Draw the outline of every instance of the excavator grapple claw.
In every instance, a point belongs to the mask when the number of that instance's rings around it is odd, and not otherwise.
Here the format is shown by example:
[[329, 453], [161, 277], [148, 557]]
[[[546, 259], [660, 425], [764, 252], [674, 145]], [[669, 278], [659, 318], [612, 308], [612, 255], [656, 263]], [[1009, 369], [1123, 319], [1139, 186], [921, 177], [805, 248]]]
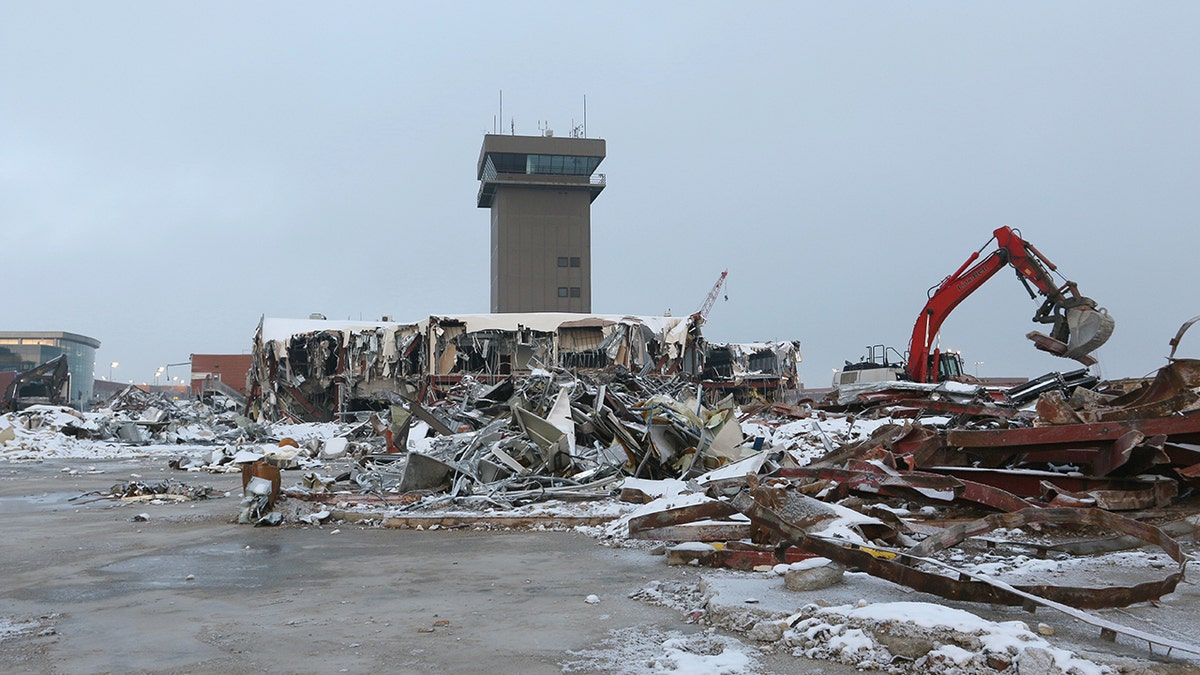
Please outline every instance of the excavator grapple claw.
[[1071, 307], [1065, 311], [1069, 334], [1067, 349], [1063, 357], [1079, 360], [1083, 356], [1087, 356], [1106, 343], [1111, 336], [1115, 326], [1115, 320], [1104, 310], [1085, 306]]
[[1105, 310], [1093, 307], [1091, 301], [1085, 303], [1065, 309], [1057, 318], [1053, 337], [1035, 331], [1028, 333], [1026, 337], [1034, 342], [1037, 348], [1055, 355], [1075, 360], [1087, 366], [1095, 365], [1097, 359], [1090, 355], [1110, 338], [1116, 322]]

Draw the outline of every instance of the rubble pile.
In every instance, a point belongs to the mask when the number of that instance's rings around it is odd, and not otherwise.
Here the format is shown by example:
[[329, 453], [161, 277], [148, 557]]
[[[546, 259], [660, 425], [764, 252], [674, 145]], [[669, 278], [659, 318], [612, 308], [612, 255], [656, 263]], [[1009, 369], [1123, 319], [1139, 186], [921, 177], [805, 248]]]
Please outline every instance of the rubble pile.
[[[954, 479], [942, 484], [960, 499], [1001, 510], [1018, 510], [1032, 503], [1056, 506], [1096, 506], [1118, 512], [1168, 506], [1176, 496], [1194, 489], [1200, 467], [1200, 360], [1178, 358], [1157, 371], [1155, 376], [1128, 390], [1111, 388], [1083, 371], [1065, 374], [1054, 373], [1007, 392], [1006, 400], [957, 401], [932, 395], [928, 401], [913, 399], [875, 408], [875, 412], [912, 420], [881, 426], [873, 437], [815, 462], [804, 472], [807, 476], [832, 478], [840, 470], [842, 490], [854, 490], [855, 480], [871, 486], [880, 473], [893, 474], [893, 481]], [[919, 416], [933, 413], [938, 424], [922, 424]]]
[[92, 411], [82, 412], [66, 406], [50, 405], [34, 405], [0, 416], [0, 457], [11, 459], [37, 459], [52, 456], [91, 456], [128, 454], [130, 447], [228, 444], [234, 446], [268, 438], [267, 428], [243, 416], [234, 402], [222, 396], [215, 396], [202, 401], [176, 401], [159, 394], [151, 394], [131, 385]]
[[[520, 526], [577, 527], [615, 545], [663, 546], [667, 563], [777, 575], [781, 593], [819, 591], [859, 574], [953, 601], [1060, 611], [1111, 640], [1123, 634], [1160, 651], [1200, 654], [1187, 640], [1128, 629], [1094, 611], [1147, 603], [1172, 595], [1183, 580], [1200, 522], [1191, 498], [1200, 477], [1200, 360], [1175, 359], [1142, 382], [1105, 383], [1086, 371], [1054, 373], [1002, 392], [971, 385], [873, 385], [832, 409], [760, 399], [742, 401], [687, 378], [643, 377], [623, 368], [590, 373], [554, 366], [496, 379], [463, 375], [413, 390], [394, 391], [334, 423], [251, 422], [229, 401], [175, 403], [128, 389], [95, 414], [35, 405], [0, 422], [3, 455], [54, 434], [72, 441], [127, 447], [157, 442], [168, 448], [174, 470], [242, 472], [244, 497], [237, 521], [257, 525], [369, 522], [395, 527]], [[1075, 664], [1025, 627], [1006, 628], [1010, 641], [994, 649], [942, 617], [926, 628], [940, 636], [923, 651], [891, 644], [883, 627], [896, 618], [849, 606], [806, 610], [744, 625], [755, 640], [800, 654], [897, 672], [1004, 672], [1040, 658]], [[115, 485], [108, 496], [153, 499], [212, 496], [182, 484], [134, 482]], [[692, 618], [719, 624], [705, 609]]]
[[[441, 392], [429, 403], [401, 399], [385, 416], [374, 413], [367, 422], [385, 436], [389, 452], [359, 456], [351, 481], [372, 487], [364, 494], [427, 496], [409, 506], [416, 509], [438, 503], [510, 505], [546, 500], [604, 499], [614, 493], [617, 483], [625, 477], [652, 479], [691, 478], [718, 467], [763, 454], [768, 438], [744, 434], [738, 408], [729, 397], [706, 406], [698, 398], [703, 393], [683, 382], [668, 383], [623, 375], [598, 381], [564, 372], [539, 371], [523, 379], [509, 378], [492, 385], [468, 378]], [[805, 419], [812, 411], [782, 405], [783, 414], [774, 407], [761, 407], [754, 418], [757, 430], [767, 434], [782, 420]], [[291, 496], [306, 497], [306, 488], [289, 490]], [[321, 481], [320, 493], [329, 491], [327, 481]], [[343, 501], [356, 501], [343, 493]]]
[[[647, 386], [636, 378], [596, 382], [550, 371], [494, 385], [465, 380], [428, 405], [410, 400], [394, 407], [387, 428], [408, 449], [357, 458], [356, 467], [339, 482], [308, 473], [303, 486], [284, 490], [286, 495], [320, 503], [320, 518], [347, 519], [354, 511], [374, 513], [382, 523], [415, 523], [396, 516], [451, 508], [484, 514], [529, 504], [619, 497], [626, 507], [592, 532], [614, 541], [668, 542], [668, 563], [778, 571], [792, 590], [821, 588], [852, 570], [955, 601], [1051, 608], [1098, 629], [1109, 640], [1123, 634], [1164, 650], [1200, 654], [1200, 648], [1185, 641], [1133, 630], [1085, 611], [1154, 601], [1175, 591], [1190, 559], [1175, 537], [1193, 539], [1198, 529], [1195, 514], [1174, 507], [1193, 490], [1200, 379], [1196, 361], [1176, 360], [1140, 386], [1117, 392], [1078, 374], [1054, 374], [1014, 390], [1010, 401], [912, 397], [852, 416], [771, 403], [738, 408], [730, 399], [704, 406], [691, 387]], [[1024, 633], [1020, 650], [962, 652], [946, 645], [894, 666], [895, 653], [865, 638], [848, 663], [885, 659], [899, 672], [960, 668], [1004, 670], [1021, 659], [1044, 658], [1047, 648]], [[817, 631], [774, 641], [814, 656], [847, 653], [839, 640], [848, 623], [838, 633]], [[561, 511], [543, 510], [544, 522], [567, 521]], [[818, 626], [812, 612], [797, 620]]]

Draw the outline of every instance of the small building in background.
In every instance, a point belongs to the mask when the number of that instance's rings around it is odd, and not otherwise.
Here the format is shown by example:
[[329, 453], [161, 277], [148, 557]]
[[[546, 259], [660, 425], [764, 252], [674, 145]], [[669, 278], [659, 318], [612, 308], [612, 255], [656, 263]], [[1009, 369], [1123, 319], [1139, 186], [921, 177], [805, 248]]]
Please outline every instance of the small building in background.
[[192, 396], [200, 397], [212, 392], [244, 398], [247, 391], [247, 378], [253, 358], [251, 354], [192, 354], [190, 358], [191, 380], [190, 392]]
[[95, 354], [101, 343], [93, 338], [69, 332], [55, 331], [0, 331], [0, 371], [27, 371], [66, 355], [70, 380], [69, 405], [85, 410], [92, 399], [95, 367]]

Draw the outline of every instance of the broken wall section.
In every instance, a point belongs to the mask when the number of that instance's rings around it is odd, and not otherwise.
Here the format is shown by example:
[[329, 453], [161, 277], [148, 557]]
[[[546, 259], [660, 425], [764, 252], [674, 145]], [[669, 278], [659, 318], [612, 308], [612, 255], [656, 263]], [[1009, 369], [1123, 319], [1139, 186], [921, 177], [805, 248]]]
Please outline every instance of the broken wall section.
[[399, 397], [424, 399], [430, 387], [457, 383], [467, 378], [490, 383], [543, 371], [564, 370], [583, 376], [624, 374], [657, 379], [694, 378], [703, 370], [704, 342], [694, 317], [643, 317], [555, 313], [436, 316], [414, 323], [261, 319], [254, 340], [247, 407], [251, 417], [305, 421], [330, 421], [362, 410], [381, 410]]
[[331, 421], [345, 413], [379, 408], [394, 394], [412, 394], [426, 368], [419, 324], [385, 322], [344, 322], [320, 320], [287, 320], [262, 318], [255, 333], [248, 383], [247, 413], [250, 417], [272, 420], [287, 419], [309, 422]]
[[800, 384], [798, 366], [802, 360], [799, 340], [748, 343], [707, 343], [703, 367], [700, 378], [709, 394], [708, 399], [713, 401], [731, 393], [739, 403], [748, 403], [754, 400], [775, 401], [785, 401], [798, 395]]

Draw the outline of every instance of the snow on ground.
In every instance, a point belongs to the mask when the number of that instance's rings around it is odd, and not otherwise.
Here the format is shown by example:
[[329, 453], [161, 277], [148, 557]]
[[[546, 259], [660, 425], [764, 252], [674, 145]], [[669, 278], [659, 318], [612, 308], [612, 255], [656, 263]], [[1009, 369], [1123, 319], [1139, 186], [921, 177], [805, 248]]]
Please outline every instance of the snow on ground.
[[609, 637], [593, 648], [569, 652], [570, 658], [560, 664], [564, 673], [587, 673], [600, 672], [629, 675], [668, 673], [727, 675], [748, 675], [757, 672], [757, 661], [752, 649], [735, 639], [712, 632], [700, 632], [686, 635], [678, 631], [665, 631], [656, 627], [636, 626], [611, 631]]
[[34, 634], [43, 635], [53, 635], [55, 631], [53, 626], [61, 616], [57, 614], [50, 614], [35, 618], [25, 618], [13, 616], [0, 616], [0, 642], [16, 637]]

